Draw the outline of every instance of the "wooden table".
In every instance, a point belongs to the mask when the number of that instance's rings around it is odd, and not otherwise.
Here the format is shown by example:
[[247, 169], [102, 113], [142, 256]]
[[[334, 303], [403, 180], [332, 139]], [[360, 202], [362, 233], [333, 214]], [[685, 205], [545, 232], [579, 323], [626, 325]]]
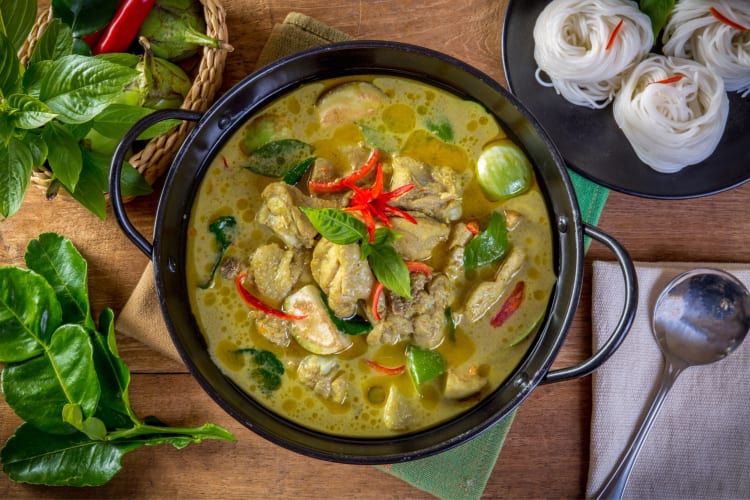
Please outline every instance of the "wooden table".
[[[122, 471], [105, 487], [85, 489], [49, 488], [15, 484], [0, 473], [0, 498], [23, 497], [244, 498], [420, 498], [430, 496], [373, 467], [336, 464], [303, 457], [269, 443], [235, 422], [204, 393], [182, 365], [159, 355], [133, 339], [119, 337], [120, 353], [133, 373], [131, 400], [138, 416], [155, 415], [173, 425], [198, 425], [209, 420], [225, 426], [235, 434], [239, 443], [207, 442], [178, 451], [167, 445], [140, 449], [125, 456]], [[303, 12], [361, 39], [386, 39], [414, 43], [447, 53], [471, 64], [503, 83], [500, 35], [506, 0], [369, 0], [224, 0], [232, 45], [237, 49], [227, 59], [223, 91], [252, 71], [256, 59], [274, 24], [281, 22], [289, 11]], [[591, 386], [589, 378], [538, 387], [521, 406], [485, 492], [486, 498], [577, 497], [584, 496], [588, 467]], [[747, 262], [750, 243], [750, 218], [746, 217], [750, 183], [725, 193], [697, 200], [661, 201], [636, 198], [612, 192], [598, 226], [619, 239], [635, 260]], [[49, 230], [71, 238], [89, 262], [90, 294], [96, 312], [109, 305], [119, 314], [148, 261], [123, 235], [110, 213], [106, 221], [100, 221], [76, 204], [65, 200], [46, 201], [41, 190], [31, 188], [19, 213], [0, 223], [0, 264], [21, 264], [27, 241]], [[596, 258], [611, 259], [611, 254], [595, 243], [586, 257], [585, 285], [575, 321], [554, 367], [568, 366], [590, 355], [590, 262]], [[129, 215], [141, 232], [150, 235], [158, 197], [157, 193], [128, 204]], [[20, 422], [4, 402], [0, 402], [0, 442], [6, 440]]]

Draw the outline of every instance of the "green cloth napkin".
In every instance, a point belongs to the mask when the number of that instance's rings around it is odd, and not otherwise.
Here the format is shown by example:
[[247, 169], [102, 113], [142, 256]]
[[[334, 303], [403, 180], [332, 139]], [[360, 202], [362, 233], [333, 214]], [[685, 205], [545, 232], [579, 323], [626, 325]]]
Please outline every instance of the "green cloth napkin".
[[[378, 469], [385, 471], [424, 491], [444, 499], [474, 499], [480, 497], [492, 472], [514, 417], [514, 411], [504, 419], [480, 435], [459, 446], [428, 458], [378, 467]], [[284, 22], [274, 27], [255, 67], [259, 68], [282, 57], [301, 50], [334, 42], [350, 40], [350, 36], [303, 14], [294, 12], [287, 15]], [[604, 207], [609, 190], [574, 173], [570, 172], [574, 188], [577, 194], [583, 220], [591, 224], [596, 224]]]

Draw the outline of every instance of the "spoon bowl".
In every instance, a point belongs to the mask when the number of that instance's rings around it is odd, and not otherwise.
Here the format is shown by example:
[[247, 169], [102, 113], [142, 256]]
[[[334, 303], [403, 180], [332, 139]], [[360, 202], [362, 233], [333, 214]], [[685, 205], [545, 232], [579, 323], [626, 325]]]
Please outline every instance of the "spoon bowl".
[[681, 372], [688, 367], [716, 362], [726, 357], [740, 345], [750, 329], [750, 292], [735, 276], [717, 269], [699, 268], [682, 274], [673, 279], [660, 294], [655, 305], [651, 324], [653, 333], [662, 352], [665, 362], [661, 382], [642, 424], [627, 450], [599, 493], [598, 498], [621, 498], [630, 473], [644, 441], [670, 389]]

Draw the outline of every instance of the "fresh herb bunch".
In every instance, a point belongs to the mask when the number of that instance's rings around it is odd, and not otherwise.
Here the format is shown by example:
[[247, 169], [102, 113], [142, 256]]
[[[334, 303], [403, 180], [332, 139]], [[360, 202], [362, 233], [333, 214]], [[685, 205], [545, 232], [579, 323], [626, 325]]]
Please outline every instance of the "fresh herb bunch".
[[0, 362], [6, 363], [2, 371], [2, 389], [7, 403], [24, 422], [7, 441], [0, 452], [4, 472], [14, 481], [36, 484], [74, 486], [94, 486], [106, 483], [121, 469], [123, 454], [145, 445], [170, 444], [179, 449], [206, 439], [235, 440], [231, 433], [220, 426], [208, 423], [196, 428], [170, 427], [152, 417], [142, 421], [133, 412], [129, 399], [130, 372], [117, 353], [113, 311], [107, 307], [99, 316], [98, 327], [92, 317], [87, 288], [87, 262], [68, 239], [53, 233], [45, 233], [29, 243], [25, 257], [26, 269], [12, 266], [0, 267]]
[[[58, 18], [52, 20], [34, 47], [27, 68], [22, 64], [17, 54], [29, 34], [36, 17], [36, 0], [0, 0], [0, 216], [9, 217], [18, 210], [30, 182], [34, 166], [47, 165], [53, 174], [51, 189], [53, 194], [61, 186], [85, 207], [102, 219], [107, 215], [105, 198], [111, 155], [86, 146], [84, 140], [93, 137], [115, 144], [136, 121], [153, 110], [141, 107], [143, 92], [137, 85], [142, 75], [134, 66], [134, 60], [119, 53], [93, 57], [76, 54], [75, 45], [84, 14], [79, 10], [80, 15], [71, 21], [76, 30]], [[142, 195], [151, 192], [151, 188], [135, 168], [126, 164], [122, 176], [124, 195]], [[175, 123], [164, 123], [150, 129], [140, 139], [148, 139], [167, 132]]]

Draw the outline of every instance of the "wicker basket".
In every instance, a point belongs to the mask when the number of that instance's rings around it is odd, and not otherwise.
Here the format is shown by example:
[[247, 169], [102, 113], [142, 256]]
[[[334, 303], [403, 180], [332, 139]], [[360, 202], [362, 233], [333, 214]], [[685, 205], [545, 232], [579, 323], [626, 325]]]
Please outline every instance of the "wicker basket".
[[[196, 124], [184, 121], [177, 128], [166, 134], [157, 137], [146, 143], [145, 147], [129, 158], [129, 163], [139, 171], [150, 186], [166, 172], [174, 156], [190, 130]], [[193, 83], [181, 107], [185, 109], [201, 112], [205, 111], [212, 103], [222, 83], [223, 72], [227, 54], [232, 49], [227, 43], [225, 48], [217, 49], [203, 48], [202, 56], [193, 79]], [[203, 6], [208, 35], [224, 42], [228, 42], [228, 33], [224, 8], [215, 0], [199, 0]], [[39, 15], [27, 39], [19, 52], [19, 57], [23, 65], [26, 66], [34, 46], [52, 18], [52, 7]], [[52, 182], [52, 172], [44, 166], [38, 166], [33, 169], [31, 180], [32, 184], [46, 191]], [[60, 190], [66, 199], [72, 199], [66, 191]]]

